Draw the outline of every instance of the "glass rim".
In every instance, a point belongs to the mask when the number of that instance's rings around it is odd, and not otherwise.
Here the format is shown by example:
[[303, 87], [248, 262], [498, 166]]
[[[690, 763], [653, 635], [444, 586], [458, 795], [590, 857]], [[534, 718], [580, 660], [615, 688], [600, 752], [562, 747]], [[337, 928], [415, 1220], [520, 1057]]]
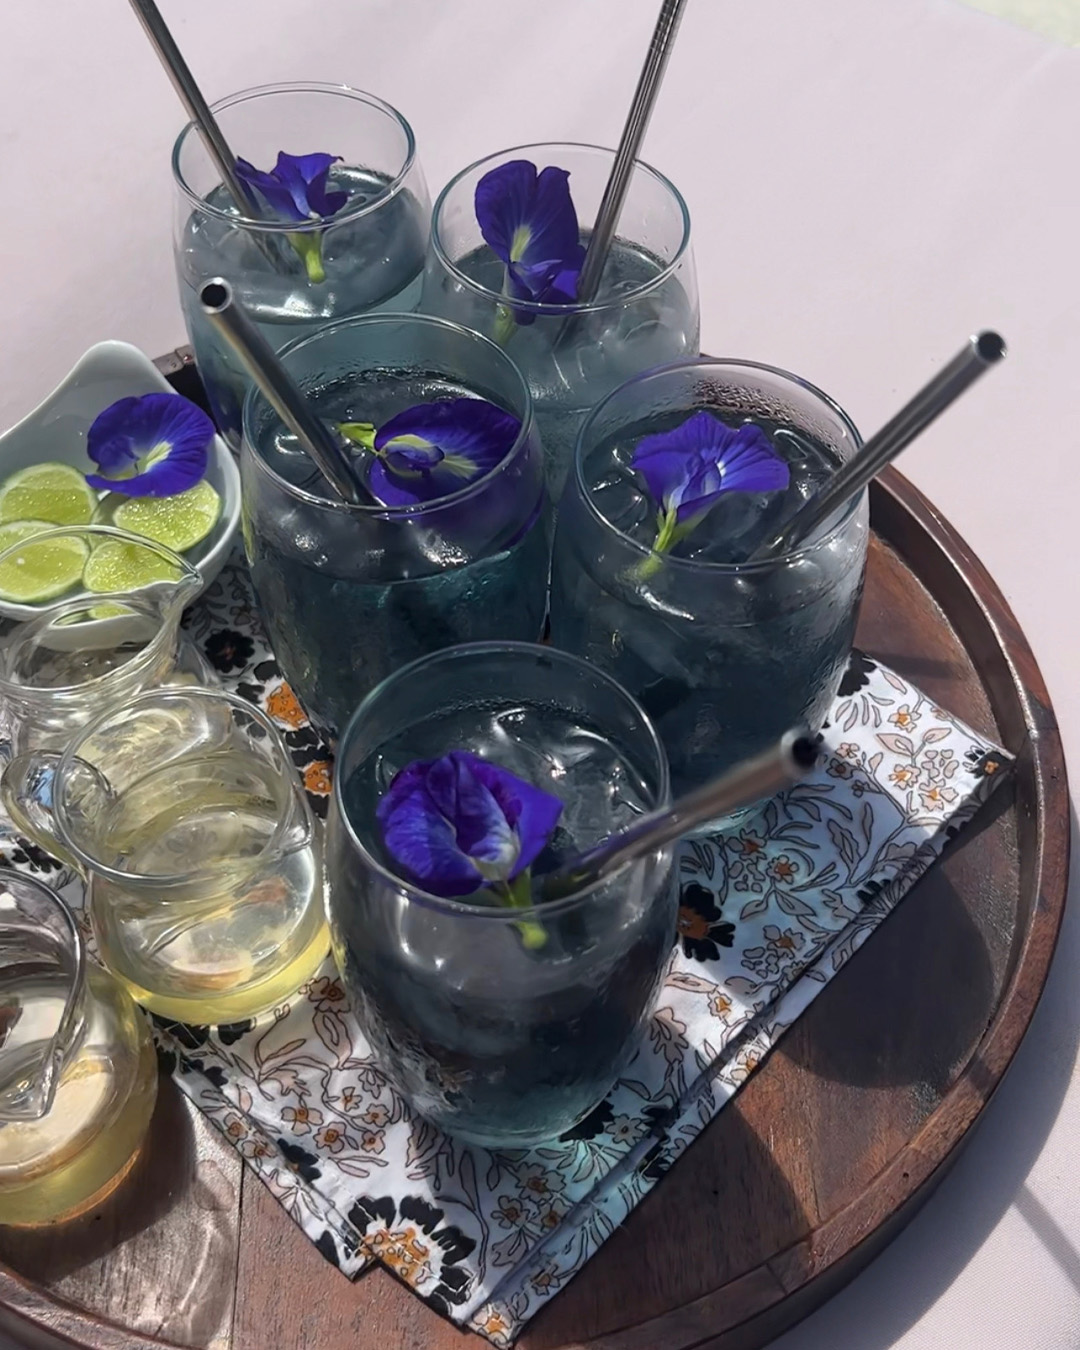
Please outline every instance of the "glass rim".
[[[144, 691], [110, 706], [77, 732], [57, 756], [53, 796], [54, 810], [63, 800], [63, 789], [73, 764], [87, 764], [78, 753], [88, 740], [111, 722], [119, 719], [129, 721], [146, 706], [155, 703], [187, 701], [224, 703], [255, 720], [268, 735], [288, 772], [290, 811], [279, 818], [261, 851], [245, 859], [253, 871], [280, 846], [291, 824], [292, 802], [300, 799], [300, 783], [280, 730], [264, 711], [238, 694], [229, 690], [193, 685], [189, 686], [162, 686]], [[122, 887], [156, 886], [162, 889], [176, 889], [197, 882], [210, 880], [219, 872], [217, 868], [196, 867], [181, 873], [166, 874], [130, 872], [117, 869], [93, 857], [69, 836], [58, 815], [53, 818], [62, 842], [90, 873]], [[89, 764], [94, 773], [104, 777], [97, 765]], [[160, 902], [168, 904], [168, 897], [163, 897]]]
[[245, 395], [241, 418], [242, 442], [251, 449], [251, 457], [259, 468], [289, 495], [310, 505], [360, 518], [388, 520], [411, 520], [461, 504], [486, 491], [493, 482], [517, 463], [531, 442], [535, 426], [535, 408], [531, 391], [520, 369], [499, 345], [485, 336], [454, 321], [432, 315], [390, 312], [386, 313], [354, 315], [320, 327], [316, 332], [293, 340], [276, 354], [282, 362], [295, 351], [333, 336], [342, 330], [363, 325], [374, 327], [383, 324], [415, 323], [427, 328], [439, 328], [476, 342], [495, 356], [512, 374], [523, 396], [524, 414], [519, 432], [507, 454], [486, 473], [455, 491], [429, 501], [394, 505], [381, 505], [346, 502], [342, 499], [324, 497], [289, 482], [268, 464], [247, 432], [257, 400], [267, 401], [254, 384]]
[[223, 110], [254, 99], [282, 94], [314, 93], [338, 96], [358, 101], [384, 114], [403, 131], [406, 141], [405, 158], [400, 168], [378, 197], [351, 210], [345, 209], [329, 217], [308, 221], [269, 220], [241, 215], [214, 205], [189, 185], [180, 168], [181, 154], [189, 136], [198, 133], [194, 121], [188, 121], [178, 135], [172, 150], [171, 164], [174, 181], [183, 194], [194, 207], [208, 215], [254, 233], [276, 234], [307, 233], [353, 222], [379, 210], [399, 195], [416, 163], [417, 155], [416, 139], [410, 124], [396, 108], [378, 96], [342, 83], [296, 81], [264, 84], [241, 90], [217, 100], [209, 106], [215, 115]]
[[[37, 607], [24, 603], [24, 608], [38, 608], [34, 616], [14, 621], [18, 627], [17, 637], [30, 628], [43, 629], [79, 610], [117, 603], [128, 605], [136, 615], [142, 611], [147, 618], [155, 618], [150, 606], [156, 604], [154, 593], [159, 586], [173, 587], [191, 596], [195, 587], [202, 584], [200, 571], [191, 562], [160, 542], [116, 527], [91, 524], [77, 526], [57, 526], [11, 545], [0, 551], [0, 566], [11, 555], [28, 545], [63, 536], [93, 534], [144, 547], [176, 566], [179, 574], [174, 581], [162, 580], [151, 582], [132, 591], [92, 592], [85, 589], [70, 596], [60, 596]], [[10, 699], [21, 700], [43, 696], [79, 695], [98, 687], [119, 673], [128, 674], [155, 660], [167, 630], [164, 624], [143, 648], [133, 653], [122, 665], [74, 685], [37, 686], [14, 679], [8, 673], [8, 656], [17, 644], [11, 642], [6, 645], [0, 663], [0, 687]], [[116, 622], [127, 616], [117, 615], [88, 622], [107, 624]]]
[[629, 860], [610, 875], [558, 899], [517, 909], [471, 904], [460, 898], [439, 896], [397, 874], [374, 857], [360, 837], [344, 806], [342, 775], [348, 747], [362, 718], [370, 715], [370, 708], [396, 680], [422, 672], [427, 668], [444, 662], [500, 654], [543, 656], [596, 679], [629, 708], [645, 732], [660, 775], [655, 810], [670, 801], [670, 767], [666, 751], [653, 722], [637, 699], [615, 678], [583, 658], [556, 647], [526, 642], [490, 640], [456, 645], [427, 654], [390, 673], [369, 691], [350, 717], [340, 737], [335, 756], [331, 802], [352, 846], [360, 855], [363, 863], [409, 901], [441, 913], [466, 919], [510, 924], [531, 918], [539, 920], [570, 910], [644, 860]]
[[[678, 209], [682, 223], [682, 237], [673, 258], [663, 267], [660, 273], [630, 290], [606, 299], [595, 299], [585, 304], [561, 304], [513, 299], [512, 307], [539, 316], [570, 316], [591, 314], [619, 308], [639, 300], [665, 284], [682, 264], [691, 246], [691, 220], [688, 206], [680, 191], [666, 175], [641, 159], [634, 161], [634, 170], [654, 179], [671, 195]], [[458, 283], [486, 298], [501, 303], [507, 303], [508, 297], [483, 285], [463, 272], [447, 253], [440, 235], [441, 212], [449, 195], [471, 173], [485, 165], [520, 155], [527, 151], [567, 149], [597, 152], [614, 159], [617, 151], [588, 142], [559, 141], [524, 144], [481, 157], [456, 173], [438, 194], [432, 209], [430, 243], [431, 251], [443, 269]]]
[[583, 455], [587, 434], [598, 417], [610, 403], [628, 389], [685, 370], [718, 368], [755, 371], [777, 376], [810, 394], [839, 419], [852, 436], [855, 453], [863, 446], [862, 438], [852, 419], [834, 399], [809, 381], [779, 367], [744, 359], [700, 357], [655, 367], [629, 379], [612, 391], [590, 410], [579, 431], [573, 457], [574, 483], [589, 512], [602, 527], [644, 558], [656, 555], [664, 566], [706, 574], [740, 576], [762, 574], [773, 570], [781, 563], [787, 564], [817, 553], [845, 529], [867, 496], [868, 489], [864, 488], [851, 499], [826, 532], [815, 535], [795, 549], [762, 560], [726, 563], [661, 554], [621, 530], [597, 507], [584, 475]]

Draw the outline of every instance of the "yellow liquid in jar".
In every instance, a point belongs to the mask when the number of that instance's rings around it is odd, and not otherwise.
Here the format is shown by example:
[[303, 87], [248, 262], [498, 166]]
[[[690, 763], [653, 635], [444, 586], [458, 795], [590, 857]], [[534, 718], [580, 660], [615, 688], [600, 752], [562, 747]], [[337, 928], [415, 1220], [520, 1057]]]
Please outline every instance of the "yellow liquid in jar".
[[[84, 1030], [62, 1073], [51, 1109], [39, 1120], [0, 1122], [0, 1225], [37, 1226], [72, 1219], [102, 1201], [123, 1179], [136, 1159], [152, 1115], [158, 1084], [156, 1057], [146, 1022], [124, 992], [102, 971], [89, 968]], [[53, 981], [28, 981], [6, 995], [28, 1015], [58, 1025], [66, 992]]]
[[329, 951], [329, 935], [323, 910], [321, 860], [316, 840], [278, 856], [262, 859], [281, 818], [280, 786], [271, 780], [269, 767], [247, 755], [226, 750], [180, 759], [141, 779], [135, 792], [117, 798], [104, 825], [101, 855], [136, 876], [180, 874], [196, 868], [210, 877], [192, 898], [156, 896], [150, 891], [92, 877], [88, 897], [101, 959], [141, 1005], [163, 1017], [192, 1024], [217, 1025], [246, 1020], [281, 1004], [317, 971]]

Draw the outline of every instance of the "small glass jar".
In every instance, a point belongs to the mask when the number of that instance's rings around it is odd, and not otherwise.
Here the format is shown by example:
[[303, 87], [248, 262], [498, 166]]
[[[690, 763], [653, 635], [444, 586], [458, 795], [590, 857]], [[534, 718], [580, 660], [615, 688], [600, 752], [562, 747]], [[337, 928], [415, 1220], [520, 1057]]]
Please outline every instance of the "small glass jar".
[[[868, 503], [864, 490], [801, 546], [769, 562], [724, 563], [657, 553], [610, 518], [622, 512], [655, 518], [656, 505], [630, 488], [629, 453], [643, 436], [666, 430], [703, 409], [732, 425], [756, 422], [776, 441], [778, 431], [791, 440], [792, 490], [812, 459], [818, 471], [834, 470], [860, 448], [860, 436], [846, 414], [820, 390], [788, 372], [753, 363], [703, 359], [648, 372], [615, 391], [594, 410], [581, 431], [572, 474], [562, 501], [552, 568], [551, 641], [605, 669], [638, 698], [655, 723], [669, 756], [676, 797], [778, 741], [792, 727], [821, 728], [849, 658], [863, 584], [868, 536]], [[620, 477], [625, 485], [616, 504], [610, 487]], [[753, 495], [732, 493], [732, 511], [744, 509], [734, 498]]]
[[281, 360], [319, 414], [329, 421], [383, 423], [412, 405], [477, 394], [517, 417], [522, 425], [513, 447], [494, 469], [449, 496], [402, 506], [351, 505], [332, 497], [309, 458], [285, 435], [278, 417], [256, 390], [245, 406], [245, 437], [241, 460], [244, 541], [259, 606], [283, 671], [311, 719], [334, 738], [364, 696], [393, 670], [420, 656], [457, 643], [499, 637], [535, 641], [543, 628], [549, 559], [543, 463], [528, 387], [512, 361], [489, 340], [454, 324], [428, 317], [384, 315], [334, 324], [282, 351]]
[[[380, 310], [401, 312], [417, 308], [429, 231], [430, 203], [410, 126], [399, 112], [378, 98], [343, 85], [293, 83], [247, 89], [214, 103], [213, 112], [233, 153], [266, 173], [273, 169], [280, 151], [341, 156], [330, 172], [330, 189], [348, 191], [349, 200], [330, 220], [288, 221], [269, 213], [255, 220], [239, 213], [192, 123], [185, 127], [176, 142], [171, 163], [178, 190], [175, 253], [182, 309], [196, 360], [217, 425], [234, 449], [240, 449], [242, 401], [250, 382], [238, 359], [209, 326], [197, 299], [201, 284], [222, 275], [275, 350], [335, 319]], [[304, 259], [315, 240], [320, 266], [313, 276]]]
[[668, 179], [642, 162], [636, 162], [607, 263], [594, 300], [584, 304], [559, 305], [515, 300], [510, 310], [503, 292], [503, 266], [483, 241], [473, 204], [478, 181], [491, 171], [512, 160], [530, 160], [541, 170], [551, 165], [567, 170], [583, 243], [587, 243], [613, 164], [614, 152], [591, 144], [530, 144], [488, 156], [460, 172], [441, 192], [434, 207], [431, 248], [424, 280], [422, 308], [500, 340], [529, 383], [546, 457], [549, 491], [557, 504], [568, 471], [577, 433], [588, 411], [606, 394], [640, 371], [699, 352], [699, 305], [688, 210], [680, 193]]
[[62, 899], [42, 882], [7, 870], [0, 871], [0, 1225], [37, 1226], [73, 1218], [101, 1202], [123, 1179], [138, 1155], [153, 1111], [158, 1083], [157, 1065], [148, 1024], [125, 991], [86, 957], [78, 927]]
[[338, 754], [327, 841], [328, 900], [334, 951], [358, 1019], [390, 1081], [418, 1111], [458, 1138], [487, 1147], [518, 1148], [549, 1140], [573, 1127], [604, 1098], [633, 1054], [652, 1012], [674, 941], [677, 902], [672, 847], [626, 865], [604, 881], [554, 901], [512, 910], [474, 899], [442, 899], [402, 879], [383, 845], [375, 810], [393, 775], [407, 763], [465, 749], [512, 772], [563, 802], [557, 830], [533, 867], [534, 875], [555, 868], [670, 799], [666, 758], [649, 720], [631, 697], [605, 674], [564, 653], [529, 644], [479, 643], [437, 653], [398, 671], [367, 697], [348, 726]]

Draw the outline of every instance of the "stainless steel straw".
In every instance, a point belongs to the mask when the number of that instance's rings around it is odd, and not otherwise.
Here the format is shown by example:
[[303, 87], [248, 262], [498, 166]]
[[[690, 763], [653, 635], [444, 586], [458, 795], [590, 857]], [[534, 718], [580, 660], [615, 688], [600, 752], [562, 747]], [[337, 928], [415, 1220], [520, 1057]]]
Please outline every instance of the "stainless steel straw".
[[776, 746], [740, 764], [721, 777], [689, 793], [665, 809], [651, 813], [560, 868], [539, 878], [539, 900], [548, 902], [603, 880], [629, 861], [642, 858], [685, 835], [689, 830], [770, 796], [805, 775], [816, 763], [818, 752], [814, 740], [803, 732], [788, 732]]
[[907, 404], [842, 467], [820, 492], [802, 505], [781, 528], [778, 533], [756, 549], [748, 561], [762, 561], [777, 557], [795, 548], [868, 483], [909, 445], [990, 367], [1002, 359], [1006, 353], [1005, 341], [995, 332], [985, 331], [972, 337], [959, 354]]
[[209, 322], [237, 355], [261, 392], [341, 498], [350, 504], [373, 504], [374, 500], [357, 478], [344, 441], [312, 411], [304, 395], [285, 370], [272, 348], [236, 298], [228, 282], [220, 277], [204, 282], [199, 291], [200, 305]]
[[593, 227], [578, 284], [577, 303], [588, 303], [594, 298], [618, 223], [636, 160], [648, 126], [687, 0], [664, 0], [604, 193]]
[[236, 173], [236, 161], [207, 102], [198, 87], [186, 62], [153, 0], [130, 0], [131, 6], [139, 19], [219, 173], [225, 186], [243, 215], [250, 219], [260, 220], [263, 215], [257, 199]]

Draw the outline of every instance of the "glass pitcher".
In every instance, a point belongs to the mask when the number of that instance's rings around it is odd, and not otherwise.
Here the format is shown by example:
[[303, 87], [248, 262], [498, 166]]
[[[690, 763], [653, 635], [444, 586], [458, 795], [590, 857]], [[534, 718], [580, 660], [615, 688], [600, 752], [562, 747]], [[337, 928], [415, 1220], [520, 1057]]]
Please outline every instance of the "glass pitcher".
[[85, 956], [82, 939], [70, 911], [56, 893], [41, 882], [12, 871], [0, 870], [0, 1225], [35, 1226], [77, 1216], [102, 1200], [122, 1179], [135, 1160], [149, 1124], [157, 1092], [157, 1066], [148, 1025], [125, 991]]
[[311, 977], [328, 953], [329, 938], [323, 911], [321, 853], [311, 811], [288, 752], [273, 724], [248, 701], [223, 691], [175, 687], [146, 692], [112, 708], [76, 736], [62, 753], [42, 749], [15, 760], [4, 779], [4, 801], [16, 822], [48, 849], [72, 860], [88, 881], [88, 904], [101, 960], [140, 1003], [162, 1017], [194, 1024], [235, 1023], [279, 1005]]
[[0, 639], [0, 723], [8, 754], [15, 755], [42, 748], [62, 749], [76, 732], [106, 708], [145, 689], [169, 682], [214, 683], [210, 670], [194, 647], [180, 636], [179, 625], [183, 609], [203, 585], [198, 570], [160, 543], [107, 526], [87, 526], [46, 531], [0, 552], [0, 578], [13, 568], [34, 565], [33, 550], [40, 544], [50, 544], [99, 561], [99, 577], [146, 578], [141, 586], [95, 594], [82, 590], [34, 612], [28, 605], [0, 605], [1, 610], [29, 615]]

